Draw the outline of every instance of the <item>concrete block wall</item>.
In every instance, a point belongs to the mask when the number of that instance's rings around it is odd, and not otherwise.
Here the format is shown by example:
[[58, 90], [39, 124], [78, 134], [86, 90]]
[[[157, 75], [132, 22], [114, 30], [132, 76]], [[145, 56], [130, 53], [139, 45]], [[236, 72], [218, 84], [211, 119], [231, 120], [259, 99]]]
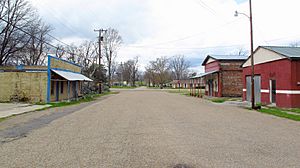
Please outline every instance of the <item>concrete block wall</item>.
[[25, 101], [34, 102], [32, 103], [41, 102], [45, 102], [46, 100], [47, 82], [47, 72], [0, 72], [0, 101], [2, 102], [6, 102], [15, 100], [22, 99]]
[[52, 69], [53, 68], [57, 68], [71, 71], [80, 73], [81, 71], [81, 67], [74, 65], [65, 61], [59, 60], [55, 58], [50, 58], [51, 60], [51, 64], [50, 68]]

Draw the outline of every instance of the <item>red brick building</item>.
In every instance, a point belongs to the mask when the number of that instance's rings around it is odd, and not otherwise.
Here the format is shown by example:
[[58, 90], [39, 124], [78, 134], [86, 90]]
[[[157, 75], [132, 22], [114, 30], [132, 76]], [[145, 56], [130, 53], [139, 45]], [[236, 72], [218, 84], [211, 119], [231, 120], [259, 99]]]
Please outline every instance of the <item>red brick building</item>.
[[[296, 107], [300, 107], [300, 47], [289, 47], [267, 46], [260, 46], [255, 50], [254, 55], [254, 71], [255, 75], [254, 79], [255, 93], [255, 102], [265, 104], [273, 104], [279, 107], [292, 108]], [[243, 68], [243, 100], [251, 101], [251, 62], [249, 58], [242, 66]]]
[[203, 62], [201, 66], [205, 66], [205, 73], [201, 75], [204, 79], [205, 87], [205, 93], [207, 96], [222, 97], [241, 97], [243, 92], [242, 91], [243, 86], [242, 79], [242, 69], [241, 65], [246, 61], [247, 57], [243, 56], [235, 55], [208, 55]]

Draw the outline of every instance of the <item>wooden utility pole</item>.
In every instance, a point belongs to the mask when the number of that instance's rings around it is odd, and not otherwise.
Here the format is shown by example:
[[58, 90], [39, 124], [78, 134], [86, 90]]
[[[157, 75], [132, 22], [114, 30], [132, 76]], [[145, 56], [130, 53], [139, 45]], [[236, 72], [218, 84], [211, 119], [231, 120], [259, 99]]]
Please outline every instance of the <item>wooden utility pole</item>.
[[252, 101], [251, 105], [252, 109], [255, 109], [256, 105], [255, 107], [255, 92], [254, 88], [255, 90], [254, 84], [255, 86], [254, 77], [254, 53], [253, 49], [254, 51], [253, 42], [253, 30], [252, 13], [252, 5], [251, 0], [249, 0], [250, 16], [249, 15], [250, 23], [250, 29], [251, 45], [251, 68], [252, 72], [251, 77], [251, 95]]
[[[99, 52], [98, 50], [99, 54], [99, 71], [100, 75], [98, 76], [101, 76], [101, 57], [102, 59], [101, 52], [101, 43], [103, 40], [102, 32], [106, 32], [108, 30], [102, 29], [98, 29], [100, 30], [94, 30], [94, 31], [99, 33], [98, 36], [98, 43], [99, 47], [98, 48]], [[102, 85], [100, 80], [99, 82], [99, 92], [101, 95], [102, 91]]]

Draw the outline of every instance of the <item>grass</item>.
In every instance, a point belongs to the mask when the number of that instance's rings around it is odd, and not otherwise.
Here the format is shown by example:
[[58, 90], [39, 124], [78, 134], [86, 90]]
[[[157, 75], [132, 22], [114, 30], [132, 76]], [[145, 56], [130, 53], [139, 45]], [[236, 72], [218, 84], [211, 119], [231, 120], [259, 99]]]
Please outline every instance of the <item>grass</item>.
[[48, 108], [59, 107], [60, 107], [72, 105], [78, 104], [86, 102], [90, 102], [96, 100], [96, 98], [101, 97], [107, 95], [114, 94], [118, 94], [118, 92], [104, 92], [106, 93], [98, 94], [94, 94], [86, 95], [82, 98], [81, 99], [67, 102], [60, 102], [48, 103], [52, 106]]
[[213, 101], [211, 102], [218, 103], [223, 103], [228, 100], [225, 98], [213, 98], [209, 100]]
[[[286, 112], [288, 112], [286, 109], [272, 108], [274, 107], [270, 108], [266, 107], [268, 108], [263, 108], [257, 111], [259, 111], [259, 112], [268, 114], [284, 118], [290, 119], [296, 121], [300, 121], [300, 115], [292, 114]], [[298, 111], [294, 113], [298, 113], [300, 109], [290, 109], [292, 110], [288, 110], [291, 112], [292, 111]]]
[[138, 87], [130, 86], [111, 86], [111, 88], [122, 89], [133, 89]]
[[295, 113], [300, 113], [300, 108], [297, 108], [293, 109], [288, 110]]
[[190, 90], [188, 89], [180, 89], [180, 92], [179, 89], [174, 90], [176, 89], [172, 90], [174, 89], [170, 90], [169, 89], [168, 93], [174, 93], [186, 96], [190, 96]]

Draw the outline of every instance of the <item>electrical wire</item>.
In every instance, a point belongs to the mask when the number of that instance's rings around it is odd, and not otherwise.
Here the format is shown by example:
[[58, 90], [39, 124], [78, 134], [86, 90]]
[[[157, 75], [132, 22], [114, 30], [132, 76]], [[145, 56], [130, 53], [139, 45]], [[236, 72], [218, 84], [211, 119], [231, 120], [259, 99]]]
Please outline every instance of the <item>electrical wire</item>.
[[[35, 36], [36, 35], [33, 35], [26, 31], [21, 28], [19, 28], [19, 27], [15, 25], [10, 25], [24, 33], [37, 39], [41, 42], [43, 42], [49, 46], [53, 47], [53, 48], [57, 49], [57, 46], [54, 45], [40, 38]], [[60, 50], [72, 55], [77, 55], [75, 54], [63, 49], [60, 49]], [[2, 18], [0, 18], [0, 20], [1, 20], [7, 23], [8, 24], [10, 24], [9, 21], [6, 20]]]

